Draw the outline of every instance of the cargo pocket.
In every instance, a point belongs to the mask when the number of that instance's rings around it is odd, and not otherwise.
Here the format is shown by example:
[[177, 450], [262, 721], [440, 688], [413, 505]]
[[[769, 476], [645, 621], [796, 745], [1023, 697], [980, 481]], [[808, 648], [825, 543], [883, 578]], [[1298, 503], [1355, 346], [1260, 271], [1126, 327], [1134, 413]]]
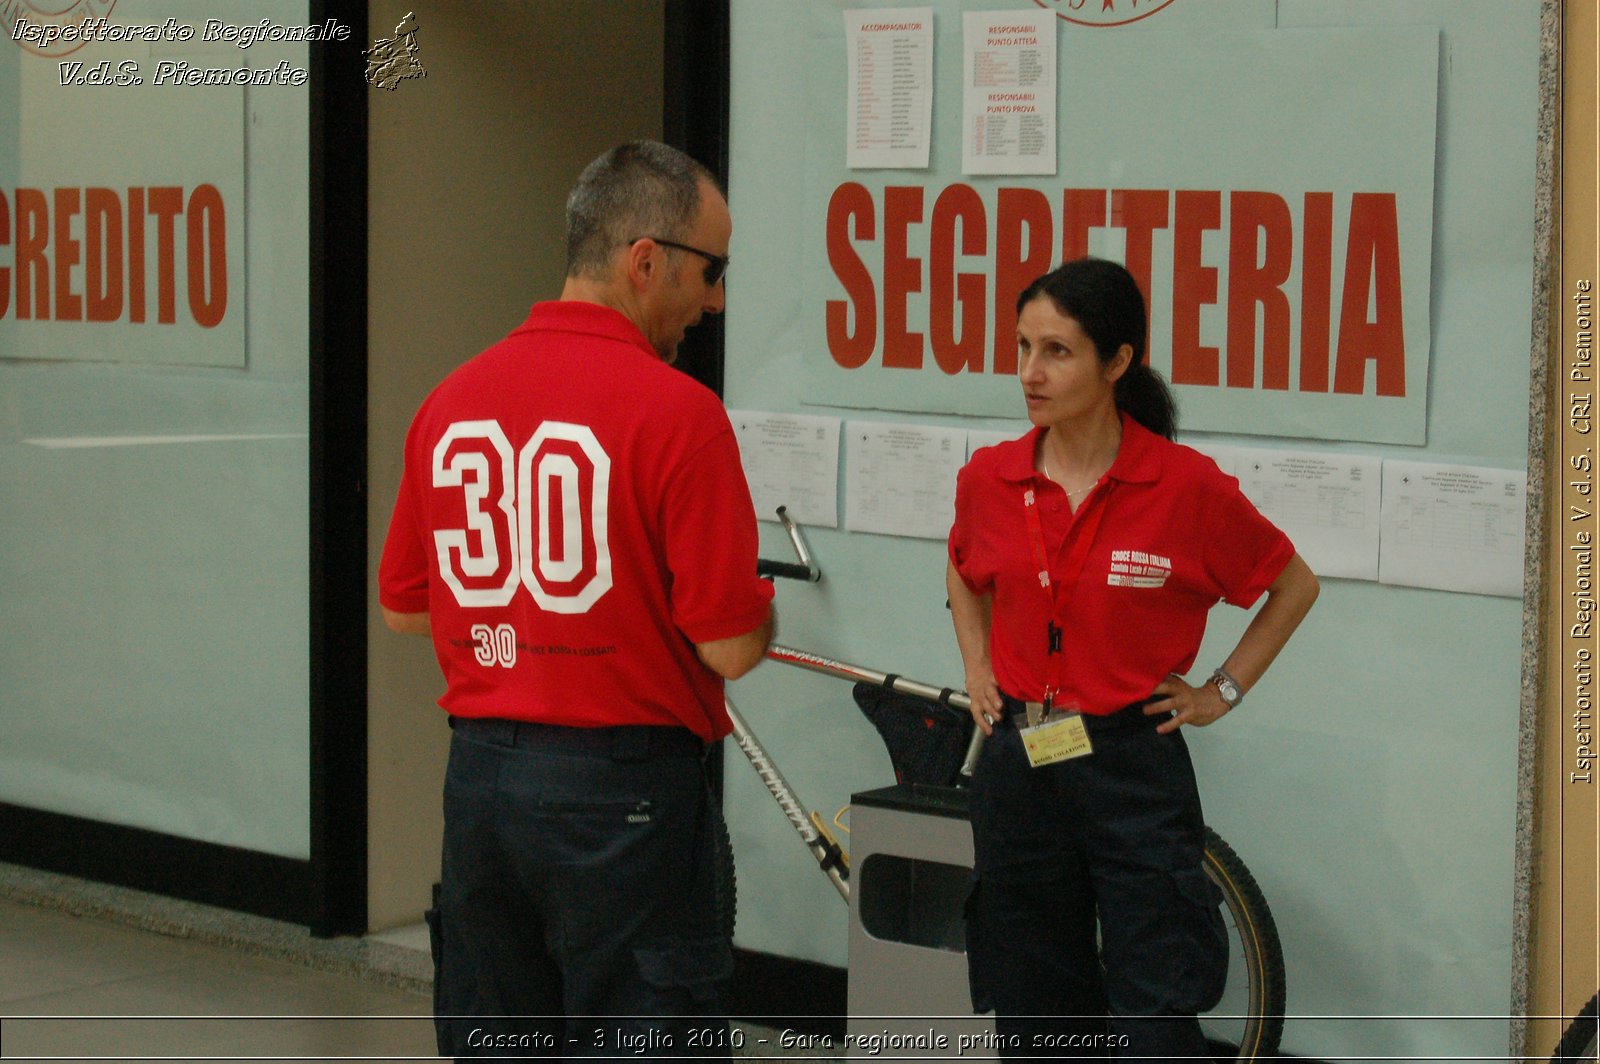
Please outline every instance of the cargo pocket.
[[635, 955], [642, 979], [656, 1000], [649, 1003], [640, 1003], [639, 1014], [694, 1016], [719, 1013], [722, 1009], [725, 986], [733, 976], [733, 962], [730, 942], [721, 936], [696, 939], [676, 939], [636, 948]]
[[969, 990], [974, 1014], [992, 1013], [994, 1007], [990, 976], [992, 960], [992, 945], [980, 927], [979, 900], [981, 881], [977, 875], [973, 875], [964, 908], [965, 946], [969, 980]]
[[424, 915], [429, 934], [430, 949], [433, 965], [433, 1007], [438, 1051], [441, 1057], [452, 1058], [457, 1057], [453, 1026], [446, 1004], [443, 982], [443, 939], [439, 907], [439, 887], [434, 885], [433, 906]]
[[1185, 996], [1192, 996], [1191, 1007], [1179, 1007], [1182, 1012], [1202, 1013], [1216, 1007], [1224, 993], [1228, 969], [1228, 935], [1220, 909], [1224, 899], [1221, 892], [1201, 868], [1191, 868], [1171, 873], [1178, 895], [1190, 904], [1181, 907], [1185, 926], [1184, 943], [1191, 958]]

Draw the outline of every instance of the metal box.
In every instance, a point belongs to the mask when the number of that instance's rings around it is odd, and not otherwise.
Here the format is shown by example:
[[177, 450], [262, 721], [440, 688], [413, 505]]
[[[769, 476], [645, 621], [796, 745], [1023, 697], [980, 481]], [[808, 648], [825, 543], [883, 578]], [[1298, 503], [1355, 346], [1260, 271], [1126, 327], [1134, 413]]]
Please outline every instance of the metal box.
[[847, 1055], [850, 1059], [897, 1056], [997, 1059], [991, 1017], [972, 1014], [964, 939], [964, 907], [974, 858], [966, 790], [918, 785], [901, 785], [852, 795], [851, 812], [851, 893], [849, 909]]

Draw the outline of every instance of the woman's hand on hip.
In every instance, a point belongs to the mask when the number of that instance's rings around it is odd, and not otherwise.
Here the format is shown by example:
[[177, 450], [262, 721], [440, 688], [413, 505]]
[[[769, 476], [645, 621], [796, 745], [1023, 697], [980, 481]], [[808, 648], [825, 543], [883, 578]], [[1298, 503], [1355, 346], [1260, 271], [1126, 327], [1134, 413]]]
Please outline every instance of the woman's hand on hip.
[[979, 729], [988, 737], [993, 733], [993, 721], [1000, 719], [1003, 713], [1003, 701], [996, 681], [992, 672], [986, 671], [979, 674], [968, 674], [966, 678], [967, 692], [971, 701], [970, 712]]
[[1197, 687], [1189, 685], [1182, 677], [1172, 674], [1151, 692], [1161, 699], [1147, 705], [1144, 709], [1146, 716], [1170, 712], [1176, 713], [1173, 718], [1160, 724], [1156, 729], [1158, 733], [1169, 733], [1184, 725], [1203, 727], [1213, 723], [1227, 713], [1230, 708], [1216, 687], [1209, 683]]

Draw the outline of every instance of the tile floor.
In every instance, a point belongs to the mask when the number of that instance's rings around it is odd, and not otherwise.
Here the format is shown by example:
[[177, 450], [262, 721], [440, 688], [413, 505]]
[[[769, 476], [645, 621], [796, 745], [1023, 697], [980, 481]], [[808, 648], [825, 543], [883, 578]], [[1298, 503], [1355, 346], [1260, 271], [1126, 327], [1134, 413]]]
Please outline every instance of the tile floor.
[[[417, 926], [358, 940], [313, 940], [303, 928], [0, 864], [0, 1057], [5, 1060], [156, 1059], [202, 1061], [239, 1059], [316, 1061], [358, 1058], [377, 1061], [434, 1059], [426, 930]], [[777, 1050], [773, 1031], [737, 1022], [748, 1040], [743, 1055], [790, 1059], [803, 1054]]]
[[429, 996], [417, 990], [384, 985], [347, 972], [317, 970], [302, 963], [115, 923], [111, 920], [0, 898], [0, 1051], [8, 1061], [47, 1058], [184, 1058], [291, 1057], [316, 1060], [353, 1056], [393, 1060], [431, 1057], [434, 1052]]

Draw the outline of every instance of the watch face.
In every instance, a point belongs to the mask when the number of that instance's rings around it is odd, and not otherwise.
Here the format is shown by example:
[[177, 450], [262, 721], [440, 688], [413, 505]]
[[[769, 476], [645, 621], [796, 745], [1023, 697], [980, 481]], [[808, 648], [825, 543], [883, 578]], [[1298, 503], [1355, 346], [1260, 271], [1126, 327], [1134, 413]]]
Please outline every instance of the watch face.
[[1240, 698], [1239, 688], [1231, 681], [1217, 676], [1213, 681], [1224, 701], [1231, 706], [1238, 702]]

